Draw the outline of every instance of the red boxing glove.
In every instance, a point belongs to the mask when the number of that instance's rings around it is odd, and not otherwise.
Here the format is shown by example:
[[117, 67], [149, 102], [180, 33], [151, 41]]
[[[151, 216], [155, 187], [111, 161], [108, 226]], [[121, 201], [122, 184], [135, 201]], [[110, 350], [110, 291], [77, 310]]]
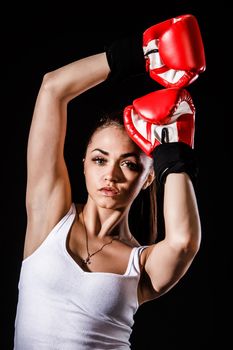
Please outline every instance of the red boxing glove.
[[184, 89], [174, 88], [169, 88], [156, 91], [134, 100], [132, 105], [126, 107], [123, 114], [125, 129], [130, 137], [147, 155], [152, 157], [153, 150], [159, 145], [163, 143], [182, 142], [188, 145], [192, 148], [194, 147], [195, 115], [195, 108], [191, 97], [188, 91]]
[[146, 68], [149, 73], [150, 77], [165, 87], [178, 87], [180, 88], [189, 85], [197, 79], [200, 73], [205, 71], [206, 67], [204, 47], [197, 19], [193, 15], [185, 14], [165, 21], [148, 28], [143, 34], [143, 49], [146, 62]]

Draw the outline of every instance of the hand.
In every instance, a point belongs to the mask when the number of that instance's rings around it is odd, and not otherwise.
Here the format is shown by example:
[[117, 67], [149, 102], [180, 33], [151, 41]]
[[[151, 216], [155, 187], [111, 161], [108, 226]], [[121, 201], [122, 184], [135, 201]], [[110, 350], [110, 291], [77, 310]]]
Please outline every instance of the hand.
[[197, 170], [193, 153], [194, 143], [195, 119], [195, 108], [191, 97], [187, 90], [176, 88], [169, 88], [150, 93], [133, 101], [133, 104], [126, 107], [123, 114], [125, 129], [130, 137], [146, 154], [154, 159], [154, 163], [156, 176], [159, 182], [163, 183], [167, 175], [172, 172], [187, 172], [192, 180], [196, 177]]
[[129, 135], [148, 156], [150, 156], [155, 148], [162, 143], [179, 142], [183, 142], [193, 147], [194, 143], [195, 109], [192, 99], [187, 90], [176, 88], [169, 88], [149, 93], [149, 94], [134, 100], [132, 105], [127, 106], [124, 110], [124, 122], [126, 130]]
[[176, 17], [154, 25], [146, 30], [143, 34], [143, 48], [146, 61], [146, 68], [149, 73], [150, 77], [165, 87], [184, 87], [190, 84], [196, 80], [201, 72], [205, 72], [206, 66], [204, 49], [201, 34], [197, 20], [193, 15], [188, 14]]

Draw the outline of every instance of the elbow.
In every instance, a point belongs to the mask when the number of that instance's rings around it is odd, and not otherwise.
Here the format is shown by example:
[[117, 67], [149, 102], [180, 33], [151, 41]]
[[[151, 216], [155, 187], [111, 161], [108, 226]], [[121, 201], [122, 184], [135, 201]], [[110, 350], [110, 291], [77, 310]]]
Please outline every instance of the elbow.
[[188, 249], [193, 255], [194, 256], [197, 254], [200, 249], [201, 243], [201, 235], [202, 237], [201, 230], [201, 226], [199, 221], [198, 224], [193, 227], [193, 230], [191, 227], [188, 237], [189, 237], [187, 240], [187, 245]]
[[65, 92], [63, 88], [62, 90], [62, 85], [59, 78], [58, 74], [56, 71], [52, 71], [47, 73], [43, 76], [41, 87], [41, 89], [40, 89], [43, 93], [48, 94], [56, 98], [61, 99], [61, 100], [65, 98]]
[[45, 91], [50, 92], [55, 92], [57, 89], [58, 81], [57, 83], [56, 73], [52, 71], [47, 73], [43, 76], [41, 88]]
[[200, 248], [201, 242], [201, 232], [200, 230], [196, 230], [194, 231], [188, 233], [190, 234], [186, 235], [177, 235], [178, 237], [170, 242], [170, 245], [178, 252], [180, 256], [185, 256], [191, 258], [189, 259], [193, 259], [198, 252]]
[[200, 248], [201, 242], [201, 235], [202, 237], [201, 229], [201, 225], [200, 220], [188, 220], [188, 222], [186, 222], [182, 225], [177, 225], [176, 229], [169, 230], [166, 235], [171, 246], [182, 255], [193, 257], [196, 255]]
[[183, 246], [182, 249], [183, 252], [192, 258], [196, 257], [195, 256], [198, 252], [200, 248], [201, 240], [199, 236], [189, 240], [186, 245]]
[[190, 258], [193, 259], [198, 252], [200, 248], [200, 243], [201, 243], [200, 239], [191, 239], [185, 246], [184, 244], [181, 248], [181, 251]]

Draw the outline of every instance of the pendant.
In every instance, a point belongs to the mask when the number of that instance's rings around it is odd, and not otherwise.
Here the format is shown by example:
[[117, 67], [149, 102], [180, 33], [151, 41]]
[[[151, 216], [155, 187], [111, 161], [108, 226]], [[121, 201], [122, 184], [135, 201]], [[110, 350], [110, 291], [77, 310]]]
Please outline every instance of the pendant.
[[88, 265], [86, 264], [91, 264], [90, 256], [86, 257], [88, 258], [82, 260], [82, 263]]

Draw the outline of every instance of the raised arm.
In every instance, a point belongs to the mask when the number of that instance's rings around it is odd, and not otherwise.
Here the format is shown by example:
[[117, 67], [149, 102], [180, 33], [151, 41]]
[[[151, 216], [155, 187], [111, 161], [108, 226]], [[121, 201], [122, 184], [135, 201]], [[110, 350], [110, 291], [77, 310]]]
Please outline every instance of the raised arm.
[[143, 259], [144, 270], [150, 279], [151, 285], [141, 283], [142, 301], [148, 300], [164, 293], [177, 283], [187, 270], [199, 249], [201, 234], [200, 222], [196, 198], [193, 186], [196, 176], [196, 164], [193, 146], [194, 142], [194, 131], [195, 109], [190, 95], [187, 90], [176, 88], [169, 88], [153, 92], [135, 100], [132, 105], [125, 108], [124, 115], [125, 126], [129, 135], [143, 150], [149, 156], [153, 158], [156, 179], [159, 186], [164, 186], [164, 206], [165, 238], [147, 249], [144, 254]]
[[188, 175], [184, 173], [173, 173], [168, 175], [165, 183], [164, 194], [164, 210], [165, 232], [165, 238], [154, 246], [149, 252], [145, 266], [146, 271], [150, 277], [156, 296], [164, 293], [174, 286], [187, 271], [195, 256], [199, 249], [201, 237], [201, 230], [197, 203], [192, 183]]
[[68, 210], [71, 204], [71, 192], [69, 178], [64, 158], [64, 144], [66, 132], [67, 118], [67, 105], [70, 100], [105, 80], [109, 73], [109, 67], [107, 62], [105, 53], [100, 53], [71, 63], [54, 71], [47, 73], [44, 77], [39, 91], [35, 106], [29, 135], [27, 157], [28, 176], [27, 180], [26, 201], [27, 214], [28, 218], [24, 257], [28, 256], [36, 249], [56, 223]]

